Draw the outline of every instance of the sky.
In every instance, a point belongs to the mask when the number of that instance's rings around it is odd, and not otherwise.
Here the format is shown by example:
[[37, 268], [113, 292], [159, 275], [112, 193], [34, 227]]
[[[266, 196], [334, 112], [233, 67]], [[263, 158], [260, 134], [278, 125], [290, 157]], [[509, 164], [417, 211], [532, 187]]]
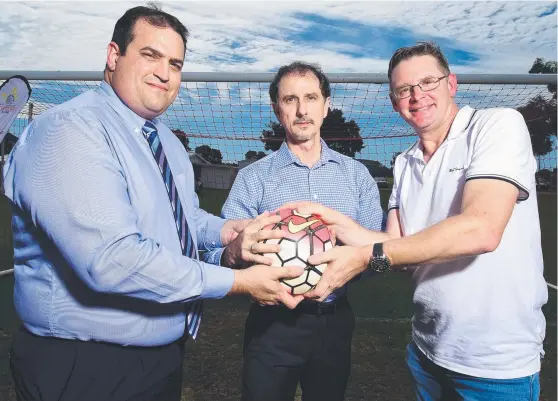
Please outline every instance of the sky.
[[[516, 1], [460, 2], [442, 1], [381, 2], [377, 1], [343, 2], [331, 1], [294, 2], [282, 1], [252, 1], [159, 2], [164, 10], [178, 17], [190, 31], [184, 72], [274, 72], [280, 66], [295, 60], [318, 62], [327, 73], [385, 73], [392, 53], [399, 47], [413, 44], [418, 40], [435, 40], [448, 58], [452, 70], [457, 73], [494, 74], [527, 73], [536, 57], [557, 60], [557, 2]], [[127, 9], [146, 2], [7, 2], [0, 3], [0, 70], [20, 71], [25, 70], [100, 71], [105, 65], [106, 49], [116, 21]], [[252, 99], [267, 103], [267, 86], [251, 85], [237, 91], [248, 90]], [[230, 84], [216, 88], [219, 104], [230, 94]], [[195, 96], [197, 88], [188, 87], [181, 91], [181, 96]], [[268, 110], [261, 120], [274, 117]]]
[[[557, 2], [515, 1], [502, 2], [442, 1], [383, 2], [375, 1], [349, 2], [323, 1], [301, 2], [256, 1], [193, 2], [159, 2], [164, 10], [178, 17], [191, 32], [184, 71], [274, 71], [279, 66], [299, 58], [320, 63], [327, 72], [386, 72], [389, 57], [398, 48], [425, 39], [437, 41], [456, 72], [497, 73], [526, 73], [537, 56], [556, 60]], [[27, 70], [101, 70], [104, 66], [106, 48], [116, 21], [126, 9], [146, 2], [51, 2], [3, 2], [0, 17], [0, 70], [22, 69]]]

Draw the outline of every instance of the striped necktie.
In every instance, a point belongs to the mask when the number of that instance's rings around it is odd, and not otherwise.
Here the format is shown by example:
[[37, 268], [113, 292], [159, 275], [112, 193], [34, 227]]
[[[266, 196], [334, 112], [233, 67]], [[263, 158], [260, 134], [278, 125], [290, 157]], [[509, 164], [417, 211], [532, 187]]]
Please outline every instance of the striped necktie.
[[[187, 257], [194, 259], [198, 259], [198, 252], [193, 240], [181, 203], [172, 173], [156, 128], [152, 122], [147, 121], [141, 130], [148, 142], [165, 184], [174, 216], [182, 250], [182, 254]], [[195, 339], [201, 322], [202, 312], [202, 300], [186, 303], [186, 310], [187, 314], [186, 329], [192, 338]]]

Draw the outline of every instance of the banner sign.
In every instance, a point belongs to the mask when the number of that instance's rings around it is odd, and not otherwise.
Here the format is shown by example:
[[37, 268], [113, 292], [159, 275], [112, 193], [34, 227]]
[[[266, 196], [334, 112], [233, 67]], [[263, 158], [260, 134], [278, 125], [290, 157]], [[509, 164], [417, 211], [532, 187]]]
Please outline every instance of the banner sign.
[[7, 79], [0, 87], [0, 143], [2, 142], [13, 122], [21, 110], [28, 101], [32, 91], [27, 79], [20, 75], [16, 75]]

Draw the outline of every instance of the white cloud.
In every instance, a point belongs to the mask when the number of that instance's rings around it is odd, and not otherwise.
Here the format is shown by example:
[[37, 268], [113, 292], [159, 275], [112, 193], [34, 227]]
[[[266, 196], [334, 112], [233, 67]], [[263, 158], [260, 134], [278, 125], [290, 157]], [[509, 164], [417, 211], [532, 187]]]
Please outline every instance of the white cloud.
[[[526, 73], [537, 56], [556, 60], [556, 12], [543, 17], [556, 2], [472, 2], [468, 1], [452, 2], [377, 2], [371, 1], [344, 3], [330, 1], [314, 2], [163, 2], [164, 10], [177, 16], [191, 31], [184, 71], [211, 71], [266, 72], [297, 59], [320, 63], [326, 72], [386, 72], [389, 58], [385, 49], [393, 40], [390, 34], [400, 31], [415, 39], [434, 37], [452, 44], [454, 48], [476, 54], [480, 59], [466, 66], [452, 66], [457, 73]], [[102, 70], [105, 64], [106, 48], [117, 20], [127, 9], [145, 2], [43, 2], [3, 2], [0, 6], [0, 70], [20, 71], [25, 70]], [[214, 135], [244, 137], [256, 136], [273, 115], [268, 103], [267, 84], [243, 84], [221, 83], [210, 86], [198, 83], [187, 83], [167, 117], [181, 126], [204, 135], [210, 132]], [[371, 92], [378, 91], [378, 85], [336, 85], [337, 94], [332, 106], [343, 109], [347, 118], [357, 118], [365, 135], [373, 135], [381, 128], [383, 135], [400, 135], [408, 131], [394, 112], [385, 95], [376, 97]], [[335, 27], [331, 36], [316, 42], [303, 41], [301, 34], [313, 28], [313, 22], [302, 14], [333, 20], [352, 21], [355, 27], [345, 24]], [[342, 29], [346, 35], [361, 35], [360, 26], [375, 26], [385, 30], [385, 34], [369, 38], [368, 54], [379, 54], [383, 56], [353, 57], [362, 49], [354, 43], [339, 42], [335, 36]], [[380, 154], [388, 160], [392, 152], [406, 146], [413, 138], [393, 138], [388, 140], [367, 139], [363, 156], [373, 158]], [[496, 97], [511, 107], [528, 98], [525, 94], [503, 93], [496, 88], [471, 100], [466, 92], [465, 86], [459, 99], [483, 106]], [[248, 149], [256, 149], [251, 141], [227, 141], [221, 141], [223, 152], [232, 152], [232, 146], [241, 157]], [[36, 102], [36, 113], [51, 105], [49, 98]], [[193, 144], [216, 142], [214, 138], [192, 138]], [[226, 154], [225, 159], [239, 159]]]
[[[536, 57], [556, 58], [556, 13], [541, 17], [555, 2], [374, 2], [341, 3], [337, 2], [177, 2], [163, 3], [164, 9], [180, 18], [192, 32], [184, 71], [268, 71], [296, 59], [320, 62], [326, 71], [369, 72], [385, 72], [388, 58], [355, 58], [347, 55], [346, 50], [358, 52], [358, 46], [348, 43], [334, 43], [326, 37], [319, 47], [301, 40], [285, 40], [310, 26], [312, 22], [300, 17], [302, 12], [332, 19], [342, 19], [361, 24], [408, 30], [418, 38], [434, 36], [455, 42], [457, 47], [478, 54], [481, 60], [468, 66], [455, 67], [457, 72], [525, 73]], [[101, 2], [11, 2], [3, 3], [0, 18], [0, 70], [98, 70], [103, 69], [106, 49], [116, 21], [127, 8], [144, 3]], [[370, 38], [370, 47], [381, 41], [389, 41], [390, 37]], [[237, 62], [239, 56], [245, 61]]]

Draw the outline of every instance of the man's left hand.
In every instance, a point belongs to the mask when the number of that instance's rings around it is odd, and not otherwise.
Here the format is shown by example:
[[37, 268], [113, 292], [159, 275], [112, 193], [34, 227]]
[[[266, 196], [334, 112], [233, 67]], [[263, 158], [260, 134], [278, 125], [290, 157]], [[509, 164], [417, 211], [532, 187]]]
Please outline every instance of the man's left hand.
[[261, 254], [268, 253], [275, 253], [280, 251], [280, 245], [276, 244], [265, 244], [261, 242], [268, 239], [278, 239], [283, 238], [288, 234], [282, 230], [263, 230], [264, 227], [278, 222], [282, 219], [278, 215], [265, 212], [253, 219], [250, 219], [247, 225], [243, 220], [235, 220], [242, 223], [237, 225], [236, 229], [242, 227], [239, 233], [237, 230], [235, 236], [228, 244], [223, 252], [222, 261], [222, 266], [235, 267], [245, 267], [254, 264], [258, 264], [271, 265], [273, 261]]
[[234, 240], [238, 237], [238, 235], [255, 219], [247, 218], [249, 219], [228, 220], [223, 226], [220, 233], [222, 245], [226, 247]]

